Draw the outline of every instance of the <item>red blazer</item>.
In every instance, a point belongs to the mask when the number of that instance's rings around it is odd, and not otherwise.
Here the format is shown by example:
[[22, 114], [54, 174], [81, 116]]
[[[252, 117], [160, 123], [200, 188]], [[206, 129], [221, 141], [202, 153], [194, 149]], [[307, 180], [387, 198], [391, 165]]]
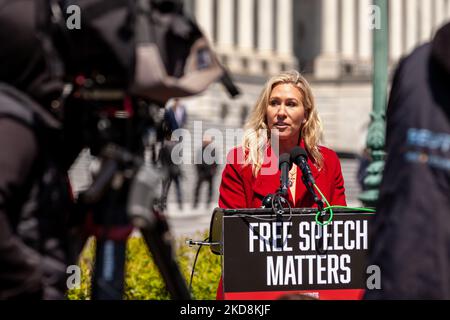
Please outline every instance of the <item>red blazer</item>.
[[[264, 197], [268, 194], [276, 192], [280, 185], [280, 173], [278, 169], [278, 161], [274, 164], [277, 171], [270, 175], [259, 174], [254, 178], [251, 165], [243, 166], [243, 150], [241, 146], [230, 151], [227, 157], [227, 163], [223, 171], [221, 184], [220, 186], [219, 207], [235, 209], [238, 208], [260, 208]], [[340, 163], [336, 153], [328, 148], [320, 146], [319, 149], [323, 157], [323, 166], [320, 171], [316, 167], [308, 158], [308, 163], [310, 167], [317, 186], [331, 205], [339, 205], [346, 206], [345, 189]], [[302, 181], [302, 175], [301, 170], [297, 170], [296, 185], [296, 201], [294, 206], [290, 189], [288, 200], [291, 206], [299, 208], [317, 207]], [[263, 167], [267, 169], [270, 165], [267, 160], [272, 151], [268, 146]], [[223, 300], [222, 285], [222, 278], [217, 293], [217, 299]], [[304, 147], [303, 140], [300, 146]]]
[[[246, 166], [242, 166], [243, 152], [242, 148], [236, 148], [231, 150], [227, 157], [227, 164], [223, 170], [222, 179], [220, 187], [219, 207], [224, 208], [257, 208], [261, 207], [262, 201], [265, 196], [270, 193], [274, 193], [280, 186], [280, 174], [277, 163], [274, 163], [276, 172], [270, 175], [259, 174], [257, 177], [253, 177], [251, 165]], [[324, 160], [322, 169], [319, 171], [309, 158], [308, 162], [317, 185], [331, 205], [346, 205], [344, 182], [342, 174], [339, 160], [335, 152], [325, 147], [319, 148]], [[297, 170], [296, 187], [296, 201], [295, 207], [301, 208], [306, 207], [317, 207], [302, 181], [302, 175], [301, 170]], [[294, 207], [291, 193], [289, 189], [289, 201], [292, 207]], [[271, 149], [269, 146], [266, 156], [266, 161], [271, 153]], [[270, 167], [269, 163], [263, 165], [262, 169], [266, 169]]]

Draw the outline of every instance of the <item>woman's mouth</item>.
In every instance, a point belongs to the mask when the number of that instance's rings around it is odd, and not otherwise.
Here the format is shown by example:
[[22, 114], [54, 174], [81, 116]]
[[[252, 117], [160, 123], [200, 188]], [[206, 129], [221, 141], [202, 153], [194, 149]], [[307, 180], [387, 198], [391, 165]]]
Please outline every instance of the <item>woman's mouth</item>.
[[288, 127], [288, 124], [284, 123], [276, 123], [275, 126], [276, 128], [283, 129]]

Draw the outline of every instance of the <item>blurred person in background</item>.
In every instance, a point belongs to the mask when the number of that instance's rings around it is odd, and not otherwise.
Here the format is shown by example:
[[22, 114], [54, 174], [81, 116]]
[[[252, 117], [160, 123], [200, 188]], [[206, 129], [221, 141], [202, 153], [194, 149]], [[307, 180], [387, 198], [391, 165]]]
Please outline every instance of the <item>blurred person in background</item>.
[[208, 207], [212, 201], [213, 189], [213, 181], [217, 171], [216, 150], [210, 137], [205, 137], [203, 140], [201, 149], [198, 151], [199, 155], [198, 159], [201, 159], [201, 163], [196, 164], [197, 179], [195, 188], [193, 208], [197, 208], [199, 200], [200, 195], [200, 191], [203, 184], [206, 183], [207, 187], [206, 191], [207, 197], [206, 206]]
[[[179, 210], [183, 210], [183, 195], [181, 183], [183, 176], [183, 171], [180, 165], [174, 163], [171, 153], [178, 142], [170, 141], [171, 137], [167, 137], [162, 148], [160, 158], [163, 163], [169, 164], [169, 170], [168, 175], [163, 184], [162, 199], [163, 207], [166, 208], [168, 194], [173, 181], [175, 185], [176, 199]], [[187, 114], [185, 106], [184, 106], [177, 97], [171, 101], [164, 114], [164, 120], [170, 132], [174, 132], [175, 130], [184, 128], [187, 121]]]
[[187, 122], [187, 114], [185, 106], [181, 103], [179, 99], [173, 99], [173, 103], [166, 109], [164, 118], [169, 127], [172, 132], [178, 129], [183, 128], [184, 128]]
[[179, 164], [176, 164], [173, 160], [172, 156], [172, 152], [179, 142], [173, 141], [166, 139], [159, 153], [160, 162], [164, 164], [167, 168], [167, 172], [163, 181], [162, 186], [162, 206], [165, 210], [167, 207], [167, 201], [170, 188], [173, 181], [175, 184], [176, 199], [178, 206], [179, 210], [183, 210], [183, 195], [181, 185], [181, 181], [183, 177], [183, 173]]

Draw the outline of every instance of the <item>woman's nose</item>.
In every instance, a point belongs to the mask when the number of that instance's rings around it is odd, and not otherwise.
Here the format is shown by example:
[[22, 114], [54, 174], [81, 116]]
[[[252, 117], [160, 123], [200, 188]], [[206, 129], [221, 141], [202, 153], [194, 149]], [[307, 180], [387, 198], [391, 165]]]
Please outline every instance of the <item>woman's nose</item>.
[[277, 116], [280, 117], [285, 117], [286, 115], [286, 107], [283, 102], [279, 107], [277, 111]]

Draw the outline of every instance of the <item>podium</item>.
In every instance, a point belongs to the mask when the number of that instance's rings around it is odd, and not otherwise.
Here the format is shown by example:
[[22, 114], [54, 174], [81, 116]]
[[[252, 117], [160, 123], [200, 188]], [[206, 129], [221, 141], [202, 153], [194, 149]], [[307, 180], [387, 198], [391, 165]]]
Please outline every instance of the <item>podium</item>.
[[211, 252], [223, 255], [222, 270], [224, 297], [230, 300], [275, 300], [284, 295], [301, 297], [305, 295], [322, 300], [354, 300], [361, 299], [367, 286], [367, 282], [372, 274], [369, 270], [366, 259], [369, 246], [369, 222], [374, 213], [363, 213], [349, 209], [335, 209], [331, 223], [324, 225], [316, 223], [316, 209], [306, 208], [296, 208], [276, 216], [271, 209], [225, 209], [215, 208], [212, 218], [210, 229]]

